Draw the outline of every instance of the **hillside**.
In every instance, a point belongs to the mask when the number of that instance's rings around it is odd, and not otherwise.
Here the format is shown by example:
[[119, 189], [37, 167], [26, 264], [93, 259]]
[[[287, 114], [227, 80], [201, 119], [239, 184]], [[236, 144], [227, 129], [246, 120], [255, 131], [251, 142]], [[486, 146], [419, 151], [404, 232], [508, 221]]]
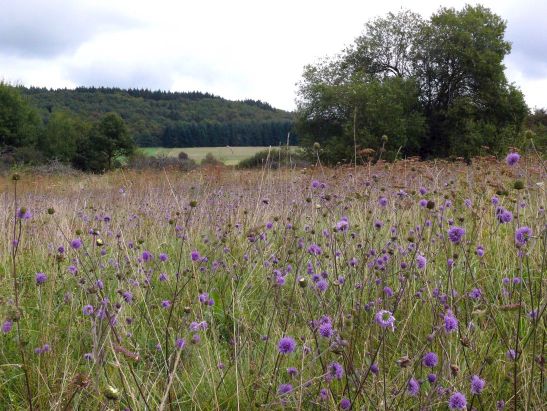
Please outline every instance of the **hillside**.
[[110, 88], [100, 88], [52, 89], [17, 87], [20, 91], [39, 112], [46, 121], [51, 113], [58, 111], [68, 111], [86, 119], [95, 120], [103, 114], [109, 112], [116, 112], [124, 119], [136, 143], [141, 146], [187, 147], [220, 146], [259, 146], [276, 145], [286, 141], [287, 133], [291, 130], [293, 118], [292, 113], [277, 109], [264, 102], [255, 100], [231, 101], [211, 94], [198, 92], [174, 92]]

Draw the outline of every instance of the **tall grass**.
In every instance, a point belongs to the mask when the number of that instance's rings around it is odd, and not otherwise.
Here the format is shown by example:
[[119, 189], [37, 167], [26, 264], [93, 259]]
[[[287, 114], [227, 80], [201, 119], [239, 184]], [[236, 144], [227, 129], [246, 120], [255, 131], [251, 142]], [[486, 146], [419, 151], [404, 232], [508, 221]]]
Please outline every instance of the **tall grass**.
[[[0, 321], [3, 325], [0, 349], [0, 409], [233, 409], [447, 409], [458, 405], [456, 393], [464, 394], [467, 408], [488, 409], [504, 406], [513, 409], [541, 409], [546, 403], [544, 367], [546, 290], [545, 170], [524, 157], [513, 167], [487, 159], [473, 161], [472, 167], [459, 163], [404, 161], [357, 168], [240, 171], [223, 169], [202, 169], [189, 172], [116, 172], [100, 176], [55, 176], [23, 175], [19, 181], [1, 180], [0, 215], [3, 236], [0, 245]], [[465, 229], [460, 240], [448, 235], [452, 226]], [[499, 222], [500, 207], [512, 213], [511, 221]], [[431, 368], [423, 357], [432, 351], [439, 358]], [[531, 229], [517, 244], [515, 234], [521, 226]], [[470, 383], [473, 376], [485, 382], [484, 389]], [[283, 337], [294, 340], [294, 348], [280, 344]], [[15, 216], [22, 206], [33, 217]], [[37, 281], [36, 273], [44, 273], [48, 279]], [[450, 318], [455, 318], [458, 326], [449, 328]]]

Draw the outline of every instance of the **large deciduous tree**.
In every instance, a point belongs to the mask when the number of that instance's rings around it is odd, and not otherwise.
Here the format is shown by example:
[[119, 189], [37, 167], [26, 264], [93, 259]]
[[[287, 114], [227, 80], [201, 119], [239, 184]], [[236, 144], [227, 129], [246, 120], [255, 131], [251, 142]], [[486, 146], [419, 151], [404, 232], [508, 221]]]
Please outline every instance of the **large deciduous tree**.
[[[514, 86], [508, 83], [504, 73], [503, 59], [510, 51], [510, 45], [504, 38], [506, 24], [501, 18], [482, 6], [467, 6], [460, 11], [443, 7], [426, 21], [413, 12], [403, 11], [373, 20], [366, 24], [364, 33], [349, 47], [337, 56], [306, 67], [299, 91], [297, 127], [303, 142], [309, 146], [316, 141], [326, 148], [325, 155], [329, 161], [356, 158], [356, 148], [384, 148], [404, 155], [419, 154], [423, 156], [472, 155], [479, 153], [485, 145], [498, 152], [514, 140], [528, 111], [521, 92]], [[387, 142], [379, 140], [384, 133], [390, 137]]]

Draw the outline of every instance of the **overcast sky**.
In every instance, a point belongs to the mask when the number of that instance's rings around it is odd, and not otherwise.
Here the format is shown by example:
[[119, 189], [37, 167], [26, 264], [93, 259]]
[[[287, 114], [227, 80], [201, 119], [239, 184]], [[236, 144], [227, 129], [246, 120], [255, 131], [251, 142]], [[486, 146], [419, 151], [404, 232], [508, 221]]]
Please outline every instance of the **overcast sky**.
[[[18, 84], [51, 87], [106, 86], [209, 92], [231, 99], [260, 99], [280, 108], [291, 110], [295, 108], [295, 84], [300, 80], [303, 66], [340, 51], [362, 33], [364, 23], [370, 19], [404, 7], [428, 17], [441, 6], [461, 8], [472, 1], [388, 0], [375, 1], [355, 0], [278, 0], [274, 1], [248, 0], [0, 0], [0, 80]], [[512, 54], [506, 58], [507, 78], [522, 88], [530, 107], [547, 107], [547, 0], [485, 0], [480, 2], [509, 22], [505, 37], [513, 44]]]

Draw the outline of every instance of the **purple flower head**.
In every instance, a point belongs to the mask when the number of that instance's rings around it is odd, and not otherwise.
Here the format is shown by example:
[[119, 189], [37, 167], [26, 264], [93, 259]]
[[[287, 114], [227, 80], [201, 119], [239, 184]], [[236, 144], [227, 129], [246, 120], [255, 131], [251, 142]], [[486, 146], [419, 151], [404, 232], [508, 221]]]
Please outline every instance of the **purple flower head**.
[[514, 349], [510, 349], [506, 352], [506, 356], [508, 360], [514, 361], [516, 358], [516, 351]]
[[184, 348], [186, 344], [185, 340], [182, 338], [177, 338], [175, 342], [175, 344], [176, 348], [180, 350]]
[[341, 220], [336, 223], [336, 230], [339, 231], [347, 231], [349, 227], [348, 217], [342, 217]]
[[486, 380], [482, 379], [477, 375], [473, 375], [471, 379], [471, 393], [475, 395], [476, 395], [480, 394], [483, 390], [486, 384]]
[[85, 305], [83, 308], [83, 314], [88, 316], [92, 315], [94, 311], [94, 307], [91, 305]]
[[191, 252], [191, 260], [195, 262], [201, 259], [200, 253], [196, 250], [195, 250]]
[[515, 242], [517, 246], [524, 246], [532, 235], [532, 231], [529, 227], [525, 226], [518, 228], [515, 233]]
[[395, 327], [394, 326], [395, 319], [391, 312], [386, 310], [380, 310], [375, 316], [375, 320], [377, 324], [378, 324], [383, 328], [388, 328], [388, 327], [392, 328], [392, 331]]
[[455, 244], [459, 244], [465, 234], [465, 230], [461, 227], [456, 226], [452, 226], [448, 231], [448, 236], [450, 241]]
[[437, 377], [436, 374], [432, 373], [431, 373], [429, 374], [428, 374], [427, 378], [429, 383], [433, 384], [437, 381]]
[[438, 357], [436, 353], [432, 352], [429, 352], [423, 356], [422, 364], [426, 367], [432, 368], [436, 366], [438, 363]]
[[169, 257], [168, 256], [166, 253], [160, 253], [159, 257], [160, 261], [164, 262], [168, 260]]
[[147, 262], [152, 261], [153, 257], [153, 256], [149, 251], [145, 250], [145, 252], [144, 250], [141, 256], [142, 260], [142, 261]]
[[32, 217], [32, 213], [26, 207], [22, 207], [17, 210], [17, 218], [21, 219], [22, 220], [27, 220], [31, 218]]
[[13, 321], [11, 320], [6, 320], [2, 325], [2, 332], [5, 334], [9, 333], [12, 330], [13, 326]]
[[278, 394], [281, 396], [286, 395], [292, 392], [293, 388], [291, 384], [281, 384], [278, 389]]
[[286, 336], [280, 339], [278, 346], [279, 353], [284, 354], [288, 354], [294, 352], [296, 348], [296, 344], [295, 340], [291, 337]]
[[452, 410], [466, 410], [467, 408], [467, 402], [466, 398], [462, 393], [458, 392], [456, 392], [450, 397], [449, 402], [449, 409]]
[[81, 239], [80, 238], [76, 238], [71, 241], [71, 247], [76, 250], [80, 249], [82, 245], [83, 244]]
[[512, 152], [508, 154], [506, 158], [506, 162], [509, 166], [513, 166], [518, 163], [519, 159], [520, 161], [520, 156], [519, 154], [515, 152]]
[[330, 338], [333, 334], [332, 324], [329, 322], [328, 322], [321, 324], [319, 327], [319, 333], [322, 337], [326, 338]]
[[133, 301], [133, 295], [130, 291], [126, 291], [122, 293], [122, 296], [125, 302], [130, 303]]
[[377, 363], [373, 363], [370, 367], [370, 371], [375, 375], [377, 375], [379, 372], [379, 367]]
[[484, 247], [482, 245], [478, 245], [476, 248], [476, 252], [475, 250], [477, 256], [479, 257], [483, 257], [484, 255]]
[[298, 371], [297, 368], [293, 367], [289, 367], [288, 369], [287, 367], [287, 373], [289, 376], [294, 378], [295, 377], [298, 375]]
[[471, 290], [472, 291], [468, 293], [469, 297], [476, 300], [477, 299], [481, 298], [482, 294], [482, 292], [480, 288], [475, 288]]
[[341, 380], [344, 374], [344, 370], [342, 365], [340, 363], [336, 362], [331, 362], [327, 367], [327, 379], [330, 380], [332, 379]]
[[169, 300], [163, 300], [161, 304], [162, 308], [168, 309], [167, 308], [171, 307], [171, 301]]
[[42, 272], [38, 272], [37, 274], [36, 272], [35, 280], [37, 285], [41, 285], [45, 283], [46, 282], [48, 277], [47, 276], [46, 274]]
[[420, 199], [418, 203], [421, 208], [425, 208], [427, 205], [428, 201], [425, 199]]
[[407, 386], [407, 393], [411, 396], [417, 396], [420, 390], [420, 385], [418, 381], [415, 378], [411, 378], [408, 383]]
[[457, 318], [453, 315], [452, 311], [449, 310], [444, 316], [444, 326], [447, 333], [451, 333], [456, 330], [457, 330], [458, 326], [458, 322]]
[[499, 223], [505, 224], [511, 222], [513, 219], [513, 214], [508, 210], [502, 207], [498, 207], [496, 211], [496, 217]]
[[326, 291], [328, 287], [328, 283], [325, 279], [321, 279], [316, 283], [316, 287], [318, 291], [322, 293]]
[[346, 398], [342, 398], [342, 399], [340, 402], [340, 408], [343, 410], [349, 410], [351, 407], [351, 402], [350, 400]]
[[308, 252], [313, 255], [320, 255], [322, 254], [322, 250], [317, 244], [313, 244], [308, 247]]
[[379, 198], [379, 205], [382, 207], [386, 207], [388, 203], [388, 202], [387, 198], [382, 196], [382, 197]]
[[427, 259], [422, 255], [418, 255], [416, 258], [416, 262], [417, 268], [421, 270], [425, 269], [425, 268], [427, 264]]

